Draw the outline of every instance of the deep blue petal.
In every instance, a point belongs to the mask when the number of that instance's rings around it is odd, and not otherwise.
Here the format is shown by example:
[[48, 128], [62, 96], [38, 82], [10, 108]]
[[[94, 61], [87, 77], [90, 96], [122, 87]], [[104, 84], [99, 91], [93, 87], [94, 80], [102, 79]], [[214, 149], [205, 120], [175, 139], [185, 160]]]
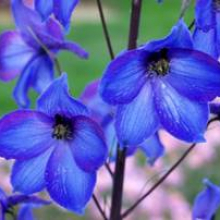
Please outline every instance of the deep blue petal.
[[14, 31], [9, 31], [2, 33], [0, 36], [0, 79], [4, 81], [8, 81], [14, 79], [22, 70], [34, 54], [34, 50], [25, 43], [18, 32]]
[[158, 118], [156, 113], [154, 104], [153, 99], [153, 90], [154, 90], [148, 82], [142, 89], [136, 98], [130, 103], [126, 105], [122, 105], [118, 107], [116, 115], [116, 132], [119, 140], [122, 146], [133, 145], [140, 144], [145, 139], [155, 133], [158, 126]]
[[214, 114], [220, 115], [220, 103], [219, 102], [217, 103], [213, 102], [215, 103], [210, 103], [209, 108], [210, 106], [210, 112]]
[[55, 16], [61, 23], [65, 28], [67, 30], [69, 29], [71, 16], [72, 13], [77, 4], [78, 4], [79, 0], [65, 0], [67, 1], [59, 0], [54, 0], [54, 12]]
[[55, 0], [46, 0], [48, 1], [42, 0], [35, 0], [35, 7], [36, 11], [40, 14], [43, 20], [46, 20], [52, 12], [53, 10], [53, 1]]
[[160, 40], [158, 40], [152, 41], [143, 46], [144, 49], [148, 51], [155, 51], [160, 50], [164, 48], [171, 48], [175, 47], [180, 48], [192, 48], [193, 46], [193, 44], [191, 34], [187, 26], [183, 20], [181, 19], [172, 29], [168, 36]]
[[218, 43], [215, 29], [211, 29], [205, 33], [202, 29], [196, 28], [193, 34], [194, 46], [195, 49], [199, 50], [208, 54], [217, 59], [218, 57], [218, 46], [217, 48]]
[[52, 120], [42, 113], [34, 111], [15, 111], [3, 117], [0, 121], [0, 156], [10, 160], [11, 158], [18, 159], [26, 159], [34, 157], [43, 152], [50, 147], [53, 142], [52, 135], [53, 127], [52, 129], [53, 124]]
[[42, 56], [38, 56], [34, 57], [29, 61], [21, 74], [13, 93], [15, 99], [17, 103], [21, 108], [25, 108], [29, 107], [30, 103], [30, 101], [28, 97], [28, 91], [30, 87], [34, 87], [35, 90], [39, 93], [40, 93], [46, 89], [48, 85], [52, 82], [53, 76], [53, 64], [49, 57], [46, 55]]
[[211, 220], [212, 217], [220, 206], [220, 188], [209, 181], [210, 180], [205, 179], [203, 182], [206, 187], [203, 191], [199, 193], [195, 199], [193, 209], [193, 220], [201, 219], [204, 220]]
[[205, 140], [203, 136], [206, 129], [208, 118], [209, 111], [208, 110], [208, 106], [206, 103], [202, 103], [194, 102], [179, 94], [172, 86], [167, 83], [163, 81], [158, 80], [155, 84], [155, 99], [156, 107], [160, 121], [162, 125], [169, 133], [178, 138], [187, 142], [204, 142]]
[[16, 190], [25, 194], [30, 194], [41, 191], [45, 186], [45, 181], [44, 177], [47, 163], [51, 154], [53, 147], [51, 147], [46, 151], [38, 156], [28, 160], [18, 161], [16, 161], [13, 167], [11, 179], [11, 182], [15, 192]]
[[15, 195], [9, 196], [8, 199], [8, 203], [14, 206], [18, 205], [22, 203], [24, 204], [28, 204], [38, 207], [45, 205], [47, 205], [51, 204], [51, 202], [43, 199], [39, 197], [32, 195], [25, 195], [21, 194], [17, 194]]
[[184, 49], [170, 49], [168, 54], [170, 61], [170, 69], [168, 74], [164, 77], [180, 94], [196, 101], [206, 101], [204, 102], [210, 101], [216, 97], [216, 96], [220, 96], [220, 65], [217, 61], [206, 54], [202, 53], [202, 52]]
[[[0, 209], [0, 213], [2, 208], [3, 211], [4, 210], [6, 210], [8, 205], [7, 196], [5, 192], [0, 188], [0, 206], [1, 204]], [[1, 220], [1, 217], [0, 219]]]
[[148, 55], [148, 53], [142, 50], [135, 50], [129, 51], [124, 53], [111, 62], [105, 71], [104, 75], [101, 81], [100, 88], [100, 93], [103, 99], [107, 102], [114, 105], [117, 104], [122, 104], [130, 102], [134, 98], [135, 98], [140, 91], [144, 84], [146, 80], [146, 68], [145, 59]]
[[85, 172], [78, 167], [75, 162], [72, 154], [68, 144], [60, 143], [60, 146], [57, 147], [51, 157], [47, 166], [46, 174], [45, 176], [47, 189], [52, 199], [60, 205], [71, 211], [75, 212], [79, 214], [83, 214], [86, 205], [91, 198], [96, 181], [96, 174], [92, 172], [88, 173]]
[[196, 9], [195, 14], [196, 26], [206, 32], [207, 31], [211, 28], [214, 28], [216, 24], [215, 15], [215, 11], [213, 5], [214, 5], [214, 1], [212, 0], [197, 0]]
[[87, 172], [91, 172], [95, 171], [103, 165], [106, 159], [108, 151], [105, 141], [104, 135], [101, 129], [95, 122], [88, 118], [83, 116], [77, 116], [73, 118], [73, 122], [74, 138], [71, 143], [71, 149], [76, 162], [78, 166], [82, 169]]
[[25, 205], [21, 207], [18, 212], [18, 220], [35, 220], [32, 210], [31, 206], [27, 205]]
[[156, 133], [144, 141], [144, 142], [140, 144], [140, 148], [145, 154], [147, 158], [147, 162], [152, 166], [156, 161], [157, 159], [163, 156], [165, 151], [164, 147], [161, 142], [159, 138], [158, 133]]
[[61, 114], [70, 117], [77, 115], [84, 115], [88, 113], [88, 111], [86, 107], [80, 102], [70, 96], [69, 91], [67, 79], [67, 75], [66, 74], [62, 74], [62, 76], [61, 76], [55, 80], [53, 82], [39, 98], [37, 102], [38, 108], [38, 110], [44, 112], [49, 115], [51, 116], [55, 116], [57, 114]]

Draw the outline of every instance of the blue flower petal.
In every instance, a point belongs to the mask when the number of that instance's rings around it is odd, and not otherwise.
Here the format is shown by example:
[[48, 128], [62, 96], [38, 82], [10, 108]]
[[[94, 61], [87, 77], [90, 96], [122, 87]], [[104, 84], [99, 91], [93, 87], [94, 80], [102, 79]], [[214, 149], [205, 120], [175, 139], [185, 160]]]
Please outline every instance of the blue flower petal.
[[126, 105], [122, 105], [118, 107], [116, 115], [116, 132], [119, 140], [122, 146], [133, 145], [140, 144], [145, 139], [155, 133], [158, 126], [158, 117], [155, 111], [155, 108], [153, 100], [153, 89], [148, 82], [142, 89], [136, 98], [130, 103]]
[[45, 179], [44, 177], [47, 163], [51, 154], [53, 147], [52, 147], [48, 149], [48, 150], [36, 157], [32, 158], [28, 160], [16, 161], [13, 167], [11, 179], [11, 182], [14, 189], [14, 191], [18, 191], [23, 193], [26, 194], [32, 194], [41, 191], [45, 186]]
[[169, 72], [165, 78], [179, 93], [187, 97], [196, 101], [205, 101], [205, 102], [213, 100], [215, 97], [220, 95], [220, 65], [217, 61], [206, 54], [202, 53], [202, 52], [184, 49], [169, 49], [168, 56], [170, 60], [170, 68]]
[[38, 155], [43, 152], [50, 147], [53, 140], [52, 137], [52, 131], [53, 121], [45, 115], [39, 112], [33, 111], [23, 111], [19, 110], [11, 113], [3, 117], [0, 121], [0, 156], [10, 160], [11, 158], [18, 159], [25, 159], [31, 158]]
[[212, 0], [197, 0], [195, 15], [196, 22], [196, 26], [206, 32], [207, 31], [211, 28], [214, 28], [216, 24], [215, 15], [215, 10], [213, 6], [214, 1]]
[[194, 46], [194, 48], [208, 54], [217, 59], [218, 58], [218, 54], [217, 41], [215, 29], [210, 29], [209, 31], [205, 32], [202, 30], [198, 28], [196, 28], [193, 34]]
[[65, 0], [67, 1], [59, 0], [54, 0], [54, 12], [55, 16], [61, 23], [65, 28], [67, 30], [69, 29], [71, 16], [72, 13], [77, 4], [78, 4], [79, 0]]
[[114, 60], [113, 60], [107, 68], [101, 81], [100, 88], [100, 93], [103, 99], [107, 102], [114, 105], [127, 103], [137, 96], [144, 84], [146, 80], [146, 58], [148, 55], [148, 53], [142, 50], [134, 50], [126, 52], [119, 56]]
[[51, 202], [46, 200], [42, 199], [39, 197], [32, 195], [14, 194], [16, 195], [12, 195], [8, 197], [8, 203], [12, 205], [13, 206], [15, 206], [21, 204], [21, 203], [34, 205], [35, 206], [39, 206], [39, 207], [43, 205], [47, 205], [51, 204]]
[[210, 106], [210, 112], [214, 114], [220, 115], [220, 103], [219, 102], [217, 103], [213, 102], [215, 103], [210, 103], [209, 108]]
[[67, 79], [67, 75], [66, 74], [62, 74], [62, 76], [61, 76], [55, 80], [53, 82], [39, 98], [37, 102], [38, 108], [38, 110], [44, 112], [49, 115], [51, 116], [55, 116], [57, 114], [61, 114], [70, 117], [77, 115], [84, 115], [88, 114], [88, 111], [86, 107], [80, 102], [70, 96], [69, 91]]
[[161, 142], [159, 138], [158, 133], [156, 133], [147, 139], [142, 143], [140, 144], [139, 148], [143, 151], [147, 158], [147, 162], [152, 166], [153, 166], [157, 159], [163, 156], [165, 151], [164, 147]]
[[53, 10], [53, 4], [54, 0], [46, 0], [48, 1], [42, 0], [35, 0], [35, 7], [36, 11], [40, 14], [43, 20], [46, 20], [52, 12]]
[[71, 143], [71, 149], [76, 162], [78, 166], [82, 169], [87, 172], [90, 172], [95, 171], [103, 165], [106, 159], [108, 151], [107, 147], [104, 140], [104, 135], [101, 129], [95, 122], [88, 118], [83, 116], [77, 116], [73, 118], [73, 122], [74, 138]]
[[[3, 209], [7, 209], [8, 202], [7, 201], [7, 196], [5, 192], [0, 188], [0, 206], [1, 204], [0, 209], [1, 211], [1, 207]], [[1, 217], [0, 219], [1, 220]]]
[[28, 97], [28, 91], [31, 86], [32, 86], [40, 93], [46, 89], [47, 87], [51, 82], [53, 78], [53, 66], [52, 62], [49, 57], [45, 55], [46, 56], [36, 56], [31, 59], [27, 64], [22, 73], [14, 89], [13, 95], [18, 105], [22, 108], [28, 108], [30, 104], [30, 101]]
[[20, 220], [35, 220], [31, 206], [27, 205], [25, 205], [21, 207], [18, 212], [18, 216], [17, 219]]
[[48, 163], [45, 177], [46, 179], [46, 186], [49, 193], [52, 199], [59, 204], [67, 209], [75, 212], [79, 214], [83, 214], [86, 205], [92, 196], [94, 187], [96, 182], [96, 173], [91, 172], [89, 173], [85, 172], [78, 167], [75, 162], [71, 151], [68, 144], [66, 145], [60, 142], [60, 146], [56, 147], [56, 148], [51, 157]]
[[203, 182], [206, 187], [203, 191], [199, 193], [195, 199], [193, 209], [193, 220], [201, 219], [204, 220], [211, 220], [211, 219], [219, 207], [220, 205], [220, 188], [212, 183], [207, 179], [206, 178]]
[[34, 54], [34, 50], [25, 43], [18, 32], [14, 31], [9, 31], [2, 33], [0, 36], [0, 79], [4, 81], [8, 81], [13, 79], [17, 76]]
[[178, 138], [187, 142], [204, 142], [205, 140], [203, 136], [206, 129], [208, 118], [209, 111], [208, 110], [208, 106], [206, 103], [202, 103], [194, 102], [181, 95], [170, 85], [166, 82], [161, 80], [161, 81], [158, 80], [155, 84], [154, 88], [156, 93], [155, 98], [156, 107], [160, 121], [162, 125], [169, 133]]
[[181, 19], [172, 29], [168, 36], [160, 40], [158, 40], [152, 41], [143, 46], [144, 49], [148, 51], [152, 51], [154, 52], [158, 50], [160, 50], [164, 48], [170, 48], [174, 47], [183, 48], [191, 48], [193, 47], [193, 43], [192, 39], [191, 34], [187, 26], [183, 20]]

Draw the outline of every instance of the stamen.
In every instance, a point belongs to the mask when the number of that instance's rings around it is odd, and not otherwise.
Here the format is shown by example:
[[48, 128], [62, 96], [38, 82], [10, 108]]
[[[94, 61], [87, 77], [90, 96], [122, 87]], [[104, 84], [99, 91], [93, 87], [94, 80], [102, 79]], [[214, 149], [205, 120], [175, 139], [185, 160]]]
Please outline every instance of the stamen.
[[55, 116], [55, 123], [53, 127], [54, 129], [52, 135], [52, 137], [57, 139], [59, 140], [63, 139], [67, 140], [72, 139], [73, 133], [72, 128], [72, 124], [70, 119], [62, 116], [58, 114], [56, 115]]

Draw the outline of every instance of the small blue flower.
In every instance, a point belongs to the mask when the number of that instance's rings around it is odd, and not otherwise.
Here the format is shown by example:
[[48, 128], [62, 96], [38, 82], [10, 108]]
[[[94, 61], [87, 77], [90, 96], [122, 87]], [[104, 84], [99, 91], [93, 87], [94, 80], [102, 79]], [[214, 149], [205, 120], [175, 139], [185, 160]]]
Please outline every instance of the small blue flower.
[[196, 2], [195, 21], [196, 19], [195, 26], [196, 26], [194, 32], [193, 36], [195, 48], [209, 54], [215, 58], [218, 58], [220, 54], [220, 35], [219, 31], [220, 27], [220, 4], [218, 0], [197, 0]]
[[[51, 203], [36, 196], [30, 196], [18, 194], [16, 195], [7, 196], [4, 191], [0, 188], [0, 220], [5, 220], [5, 216], [7, 213], [10, 214], [15, 215], [14, 210], [13, 211], [14, 206], [22, 204], [25, 204], [26, 209], [25, 210], [22, 206], [21, 209], [19, 211], [18, 220], [34, 220], [31, 208], [33, 206], [37, 206], [48, 205]], [[25, 218], [23, 217], [27, 216], [30, 218]]]
[[96, 181], [96, 171], [105, 162], [107, 154], [107, 149], [102, 131], [98, 125], [88, 117], [88, 111], [86, 107], [78, 101], [72, 98], [69, 94], [69, 89], [67, 83], [67, 75], [64, 74], [54, 81], [40, 97], [38, 100], [38, 107], [36, 111], [30, 110], [19, 110], [11, 113], [3, 117], [0, 122], [0, 156], [10, 159], [12, 158], [17, 160], [14, 165], [11, 178], [11, 181], [15, 191], [19, 191], [25, 194], [31, 194], [40, 191], [46, 187], [52, 199], [53, 199], [62, 206], [79, 214], [83, 213], [85, 206], [91, 197]]
[[[118, 142], [115, 131], [114, 124], [114, 120], [115, 108], [112, 106], [104, 102], [101, 98], [98, 92], [98, 87], [101, 80], [95, 80], [86, 86], [86, 87], [80, 98], [85, 105], [89, 108], [91, 112], [91, 116], [96, 122], [100, 124], [104, 131], [109, 149], [109, 156], [111, 161], [115, 161], [117, 152], [117, 142]], [[158, 133], [156, 133], [137, 146], [138, 145], [132, 146], [127, 146], [127, 156], [131, 156], [136, 152], [138, 148], [144, 153], [147, 158], [147, 162], [153, 166], [157, 159], [164, 155], [164, 148], [159, 138]]]
[[43, 24], [38, 14], [33, 10], [24, 5], [21, 0], [12, 0], [12, 10], [17, 28], [17, 31], [7, 31], [0, 35], [0, 79], [6, 82], [11, 80], [20, 74], [20, 76], [14, 91], [14, 97], [19, 106], [25, 108], [29, 107], [28, 91], [31, 87], [39, 93], [40, 93], [52, 82], [54, 75], [53, 58], [45, 51], [43, 47], [46, 47], [49, 52], [55, 56], [61, 49], [68, 50], [74, 53], [81, 58], [86, 58], [88, 55], [80, 46], [72, 42], [65, 40], [63, 32], [59, 24], [54, 19], [50, 19], [45, 23]]
[[198, 194], [195, 199], [193, 209], [193, 220], [212, 220], [212, 218], [219, 207], [220, 205], [220, 187], [215, 185], [208, 180], [209, 179], [205, 179], [204, 178], [203, 183], [206, 187], [203, 191]]
[[117, 136], [122, 146], [133, 145], [139, 144], [156, 132], [160, 126], [161, 126], [174, 136], [188, 142], [203, 142], [209, 113], [207, 102], [213, 99], [220, 94], [220, 64], [215, 60], [209, 56], [201, 52], [192, 49], [192, 41], [190, 33], [187, 27], [181, 19], [178, 24], [173, 28], [169, 36], [161, 40], [153, 41], [134, 50], [123, 52], [111, 62], [105, 71], [100, 86], [100, 93], [105, 102], [117, 106], [116, 115], [116, 130]]
[[35, 8], [39, 13], [41, 16], [43, 20], [45, 20], [53, 13], [54, 13], [56, 20], [57, 18], [60, 22], [65, 28], [67, 30], [69, 29], [71, 16], [72, 12], [79, 2], [79, 0], [46, 0], [48, 1], [42, 0], [35, 0]]

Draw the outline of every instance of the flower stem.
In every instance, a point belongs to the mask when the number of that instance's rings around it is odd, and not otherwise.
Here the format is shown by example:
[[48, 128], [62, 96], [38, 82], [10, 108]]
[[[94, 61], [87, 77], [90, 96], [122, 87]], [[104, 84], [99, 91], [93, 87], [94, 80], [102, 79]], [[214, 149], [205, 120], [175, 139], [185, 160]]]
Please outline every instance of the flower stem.
[[122, 151], [118, 145], [117, 150], [116, 167], [115, 169], [113, 185], [112, 200], [111, 205], [110, 220], [121, 220], [121, 214], [122, 200], [123, 190], [124, 174], [125, 170], [126, 154], [126, 148], [122, 148], [124, 149]]
[[97, 0], [97, 3], [100, 17], [102, 25], [103, 30], [107, 45], [110, 57], [113, 61], [114, 58], [114, 54], [111, 42], [110, 37], [106, 23], [104, 15], [103, 8], [101, 2], [101, 0]]
[[[111, 205], [110, 220], [121, 220], [122, 218], [121, 214], [122, 202], [123, 191], [124, 175], [125, 171], [126, 155], [126, 147], [124, 147], [122, 151], [119, 146], [118, 144], [117, 149], [116, 167], [115, 170], [113, 184], [112, 201]], [[140, 19], [141, 12], [142, 0], [132, 0], [130, 26], [128, 44], [128, 50], [135, 49], [137, 46], [137, 42], [138, 34]]]
[[108, 218], [107, 218], [105, 213], [102, 208], [96, 196], [95, 195], [94, 193], [92, 197], [93, 199], [95, 204], [98, 209], [104, 220], [108, 220]]
[[128, 48], [129, 50], [134, 49], [137, 47], [138, 29], [139, 31], [140, 18], [141, 12], [142, 0], [132, 0], [132, 8], [130, 20], [130, 30], [128, 44]]
[[[193, 143], [184, 153], [174, 165], [158, 180], [145, 194], [141, 197], [129, 208], [122, 214], [122, 218], [124, 218], [128, 216], [142, 201], [146, 198], [156, 189], [164, 182], [167, 178], [181, 163], [189, 154], [195, 147], [196, 145], [196, 143]], [[213, 118], [208, 122], [207, 126], [208, 126], [213, 122], [219, 120], [220, 120], [220, 119], [217, 115], [217, 117]]]

